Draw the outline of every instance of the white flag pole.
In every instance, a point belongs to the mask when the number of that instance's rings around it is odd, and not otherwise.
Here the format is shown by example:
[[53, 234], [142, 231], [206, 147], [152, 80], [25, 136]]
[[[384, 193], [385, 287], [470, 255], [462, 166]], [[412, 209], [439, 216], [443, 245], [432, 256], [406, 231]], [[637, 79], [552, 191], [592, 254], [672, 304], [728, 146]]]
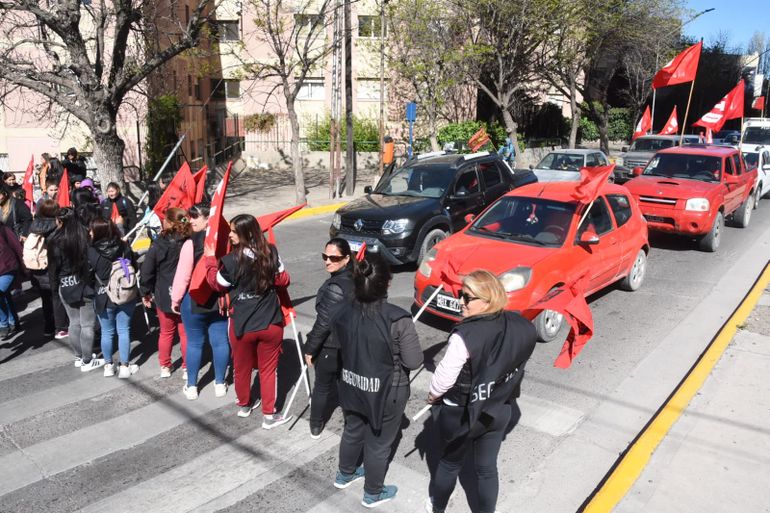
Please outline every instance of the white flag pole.
[[304, 382], [305, 387], [308, 397], [308, 404], [311, 404], [311, 392], [308, 377], [308, 367], [304, 360], [299, 341], [299, 335], [296, 326], [295, 318], [296, 314], [291, 311], [291, 326], [292, 328], [297, 352], [300, 363], [300, 368], [301, 374], [295, 383], [289, 400], [283, 410], [283, 414], [286, 415], [290, 410], [300, 386], [300, 381]]

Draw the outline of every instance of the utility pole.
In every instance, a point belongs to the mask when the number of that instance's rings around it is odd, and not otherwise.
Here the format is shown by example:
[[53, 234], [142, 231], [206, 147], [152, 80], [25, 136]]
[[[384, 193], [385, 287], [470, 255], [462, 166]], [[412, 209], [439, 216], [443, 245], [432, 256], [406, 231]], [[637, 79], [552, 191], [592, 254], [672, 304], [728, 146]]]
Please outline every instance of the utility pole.
[[344, 0], [344, 34], [345, 56], [345, 77], [344, 81], [345, 95], [346, 140], [346, 170], [345, 193], [348, 197], [353, 194], [355, 185], [355, 155], [353, 127], [353, 116], [352, 71], [352, 34], [351, 11], [351, 0]]
[[340, 171], [341, 162], [340, 125], [341, 97], [340, 91], [342, 59], [341, 50], [341, 39], [342, 35], [340, 11], [341, 7], [341, 0], [336, 0], [334, 11], [333, 38], [332, 73], [332, 97], [330, 131], [330, 198], [340, 197]]
[[384, 170], [384, 148], [385, 116], [384, 112], [385, 98], [385, 82], [384, 78], [385, 70], [385, 4], [388, 0], [380, 0], [380, 88], [380, 102], [379, 136], [379, 171], [378, 176], [382, 177]]

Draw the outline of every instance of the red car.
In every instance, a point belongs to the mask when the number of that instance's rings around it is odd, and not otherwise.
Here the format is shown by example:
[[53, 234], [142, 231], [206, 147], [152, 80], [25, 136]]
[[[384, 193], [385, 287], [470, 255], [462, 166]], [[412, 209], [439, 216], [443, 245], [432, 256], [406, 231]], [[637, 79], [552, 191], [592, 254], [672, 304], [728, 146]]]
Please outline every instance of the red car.
[[756, 202], [755, 193], [757, 178], [757, 169], [748, 170], [740, 151], [733, 147], [705, 145], [689, 145], [659, 151], [642, 172], [641, 168], [634, 168], [635, 178], [624, 184], [638, 202], [651, 230], [665, 232], [698, 238], [700, 250], [712, 252], [718, 248], [725, 219], [729, 217], [739, 228], [748, 226], [752, 210]]
[[[644, 279], [649, 248], [646, 223], [636, 203], [624, 187], [608, 183], [603, 185], [586, 219], [578, 226], [586, 206], [575, 201], [571, 196], [576, 186], [575, 182], [532, 183], [513, 191], [500, 198], [464, 229], [434, 246], [422, 261], [415, 278], [415, 303], [422, 307], [441, 283], [443, 290], [426, 308], [434, 314], [452, 320], [460, 319], [460, 299], [451, 291], [459, 288], [459, 277], [477, 269], [487, 269], [500, 277], [508, 296], [507, 310], [523, 310], [534, 304], [552, 289], [563, 284], [569, 284], [590, 272], [586, 296], [620, 280], [624, 289], [633, 291], [640, 287]], [[539, 336], [543, 341], [551, 341], [557, 336], [563, 320], [558, 313], [547, 311], [534, 320]]]

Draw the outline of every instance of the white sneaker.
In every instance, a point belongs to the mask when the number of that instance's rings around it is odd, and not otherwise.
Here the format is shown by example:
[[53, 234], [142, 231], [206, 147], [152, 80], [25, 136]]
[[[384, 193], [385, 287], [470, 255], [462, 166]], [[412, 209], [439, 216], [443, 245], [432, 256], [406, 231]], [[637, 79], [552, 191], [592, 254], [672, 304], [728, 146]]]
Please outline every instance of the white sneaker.
[[182, 380], [186, 382], [188, 378], [188, 373], [187, 368], [185, 368], [183, 369]]
[[118, 378], [122, 379], [126, 379], [137, 372], [139, 368], [139, 366], [135, 364], [123, 365], [121, 363], [119, 371]]
[[78, 357], [76, 357], [74, 361], [74, 365], [76, 368], [80, 368], [83, 365], [82, 358]]
[[105, 363], [104, 368], [104, 377], [111, 377], [115, 375], [115, 368], [114, 364], [110, 363]]
[[171, 368], [169, 367], [161, 367], [160, 372], [160, 378], [170, 378], [171, 376]]
[[100, 368], [105, 365], [104, 359], [92, 358], [90, 362], [82, 364], [80, 368], [81, 372], [88, 372], [92, 370]]
[[190, 400], [195, 400], [199, 397], [198, 396], [197, 386], [189, 386], [185, 385], [183, 388], [183, 392], [187, 399]]
[[214, 386], [214, 396], [219, 397], [223, 397], [227, 395], [227, 385], [224, 383], [215, 383]]

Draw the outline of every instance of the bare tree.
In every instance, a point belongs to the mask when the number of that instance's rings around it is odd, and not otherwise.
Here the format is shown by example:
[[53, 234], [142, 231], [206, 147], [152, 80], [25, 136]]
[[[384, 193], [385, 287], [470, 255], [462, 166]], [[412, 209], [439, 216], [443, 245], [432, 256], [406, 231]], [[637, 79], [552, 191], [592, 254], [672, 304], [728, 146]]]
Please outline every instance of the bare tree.
[[152, 73], [171, 59], [199, 43], [203, 27], [213, 4], [212, 0], [197, 0], [189, 15], [189, 20], [180, 21], [172, 16], [158, 18], [158, 3], [154, 0], [101, 0], [90, 2], [75, 0], [0, 0], [0, 37], [4, 42], [0, 51], [0, 81], [4, 86], [3, 101], [18, 89], [39, 93], [51, 104], [80, 120], [91, 132], [98, 175], [103, 182], [123, 180], [123, 157], [125, 144], [116, 130], [118, 112], [127, 95], [138, 87]]

